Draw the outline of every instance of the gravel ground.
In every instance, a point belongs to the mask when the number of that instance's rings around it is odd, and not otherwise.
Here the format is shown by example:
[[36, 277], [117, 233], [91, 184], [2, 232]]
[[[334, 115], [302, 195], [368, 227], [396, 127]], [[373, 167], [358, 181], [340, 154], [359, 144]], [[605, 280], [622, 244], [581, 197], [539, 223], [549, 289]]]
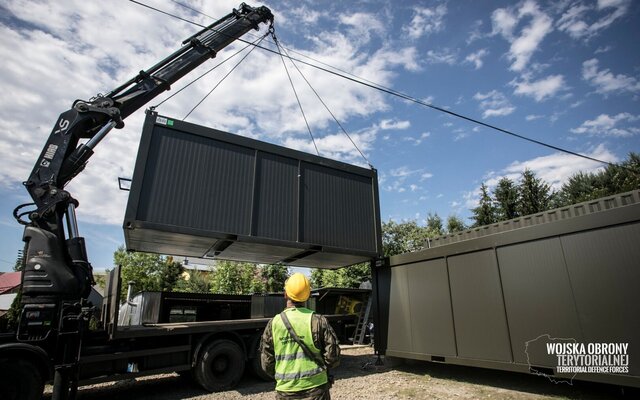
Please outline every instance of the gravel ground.
[[[336, 381], [331, 391], [334, 400], [377, 399], [510, 399], [515, 400], [528, 399], [604, 399], [608, 398], [637, 399], [637, 392], [622, 397], [620, 389], [614, 386], [581, 382], [574, 382], [573, 386], [552, 383], [545, 378], [530, 375], [424, 362], [410, 362], [391, 368], [387, 366], [375, 366], [376, 357], [371, 347], [345, 347], [342, 352], [341, 366], [334, 371]], [[129, 382], [110, 383], [80, 388], [78, 399], [86, 400], [110, 400], [117, 399], [140, 400], [152, 399], [165, 400], [207, 399], [214, 400], [249, 399], [257, 400], [274, 399], [274, 384], [258, 380], [248, 375], [235, 390], [212, 394], [204, 391], [189, 381], [181, 378], [175, 374], [142, 378]], [[44, 399], [50, 399], [50, 391]]]

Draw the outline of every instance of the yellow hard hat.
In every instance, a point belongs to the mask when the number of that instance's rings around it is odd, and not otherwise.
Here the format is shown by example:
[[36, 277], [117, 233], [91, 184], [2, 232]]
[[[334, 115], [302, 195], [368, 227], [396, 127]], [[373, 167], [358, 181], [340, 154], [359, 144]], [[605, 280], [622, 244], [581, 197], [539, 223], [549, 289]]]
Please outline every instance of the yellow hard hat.
[[300, 273], [295, 273], [286, 280], [285, 285], [285, 291], [288, 298], [295, 302], [305, 302], [309, 298], [310, 294], [310, 282], [304, 274]]

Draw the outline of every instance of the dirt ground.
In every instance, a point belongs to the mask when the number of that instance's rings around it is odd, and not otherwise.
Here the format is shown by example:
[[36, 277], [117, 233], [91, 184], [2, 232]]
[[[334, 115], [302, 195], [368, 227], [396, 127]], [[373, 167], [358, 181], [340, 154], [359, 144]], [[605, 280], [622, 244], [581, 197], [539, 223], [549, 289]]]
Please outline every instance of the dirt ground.
[[[376, 358], [371, 347], [345, 347], [342, 352], [341, 366], [334, 370], [336, 381], [331, 391], [332, 398], [338, 400], [373, 399], [440, 399], [447, 400], [478, 399], [509, 399], [514, 400], [537, 399], [637, 399], [638, 392], [623, 394], [621, 389], [614, 386], [575, 381], [571, 387], [567, 384], [554, 384], [544, 377], [508, 372], [424, 362], [411, 362], [393, 367], [375, 365]], [[260, 400], [274, 399], [274, 384], [258, 380], [248, 374], [236, 389], [219, 393], [208, 393], [189, 381], [181, 378], [175, 374], [141, 378], [135, 381], [104, 384], [80, 388], [78, 399], [86, 400], [110, 400], [117, 399], [140, 400], [147, 399], [170, 400], [215, 400], [248, 399]], [[50, 389], [44, 399], [50, 399]]]

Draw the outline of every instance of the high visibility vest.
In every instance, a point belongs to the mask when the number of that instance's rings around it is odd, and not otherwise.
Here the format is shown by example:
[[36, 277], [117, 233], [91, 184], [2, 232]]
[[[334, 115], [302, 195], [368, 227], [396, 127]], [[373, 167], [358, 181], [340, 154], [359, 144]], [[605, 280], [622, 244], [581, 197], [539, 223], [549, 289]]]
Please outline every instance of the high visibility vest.
[[[324, 384], [328, 382], [326, 369], [320, 367], [314, 360], [309, 358], [289, 334], [280, 316], [276, 315], [273, 320], [272, 325], [275, 359], [275, 368], [276, 390], [284, 392], [295, 392], [310, 389]], [[314, 345], [311, 329], [311, 319], [314, 311], [304, 308], [289, 308], [284, 311], [293, 329], [303, 343], [315, 354], [320, 355], [320, 350]]]

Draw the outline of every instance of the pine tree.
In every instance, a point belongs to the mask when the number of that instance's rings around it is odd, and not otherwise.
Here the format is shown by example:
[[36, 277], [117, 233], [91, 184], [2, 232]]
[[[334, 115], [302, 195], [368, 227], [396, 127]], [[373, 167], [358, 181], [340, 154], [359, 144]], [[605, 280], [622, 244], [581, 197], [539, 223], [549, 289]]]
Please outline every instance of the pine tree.
[[429, 212], [426, 221], [426, 226], [428, 233], [429, 237], [434, 237], [442, 235], [444, 232], [443, 226], [443, 222], [441, 218], [437, 213], [433, 214]]
[[536, 177], [534, 172], [528, 169], [526, 169], [522, 174], [522, 179], [519, 188], [519, 205], [518, 210], [519, 214], [523, 216], [538, 213], [549, 209], [551, 202], [551, 191], [550, 186], [541, 179]]
[[447, 232], [450, 233], [454, 233], [463, 231], [467, 228], [462, 220], [458, 217], [454, 215], [450, 215], [447, 220]]
[[472, 209], [473, 215], [471, 218], [475, 221], [473, 225], [475, 227], [491, 224], [497, 222], [496, 212], [496, 208], [492, 199], [489, 194], [489, 191], [485, 183], [482, 183], [480, 190], [480, 195], [479, 204], [476, 208]]
[[518, 189], [514, 182], [507, 177], [503, 177], [498, 183], [494, 191], [494, 195], [497, 207], [497, 216], [499, 220], [507, 220], [515, 218], [518, 216]]

